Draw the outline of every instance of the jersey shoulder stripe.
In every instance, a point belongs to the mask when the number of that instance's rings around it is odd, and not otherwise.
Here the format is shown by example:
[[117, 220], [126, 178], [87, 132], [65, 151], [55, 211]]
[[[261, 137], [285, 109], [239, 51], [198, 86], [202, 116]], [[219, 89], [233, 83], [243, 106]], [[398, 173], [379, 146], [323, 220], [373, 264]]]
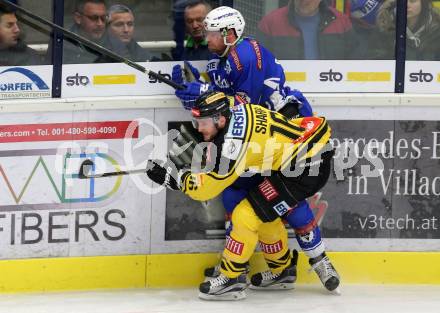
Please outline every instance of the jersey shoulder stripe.
[[[234, 63], [238, 71], [240, 72], [244, 69], [247, 71], [253, 71], [254, 69], [258, 69], [256, 51], [254, 46], [248, 39], [244, 39], [237, 45], [232, 48], [230, 53], [229, 53], [227, 58], [230, 63]], [[262, 66], [262, 62], [260, 65]], [[261, 50], [260, 53], [261, 57]]]
[[260, 70], [262, 69], [262, 55], [260, 47], [256, 40], [250, 40], [250, 42], [254, 50], [257, 62], [257, 69]]
[[[292, 152], [291, 157], [285, 160], [281, 166], [282, 169], [291, 163], [296, 163], [297, 158], [302, 159], [309, 153], [312, 151], [313, 155], [309, 155], [310, 157], [315, 155], [319, 151], [327, 144], [330, 136], [331, 129], [328, 124], [324, 117], [312, 117], [317, 122], [319, 119], [319, 124], [317, 124], [311, 135], [301, 138], [295, 142], [295, 148]], [[303, 118], [303, 121], [306, 121], [312, 118]], [[316, 149], [317, 146], [320, 149]], [[314, 145], [318, 144], [318, 146]]]

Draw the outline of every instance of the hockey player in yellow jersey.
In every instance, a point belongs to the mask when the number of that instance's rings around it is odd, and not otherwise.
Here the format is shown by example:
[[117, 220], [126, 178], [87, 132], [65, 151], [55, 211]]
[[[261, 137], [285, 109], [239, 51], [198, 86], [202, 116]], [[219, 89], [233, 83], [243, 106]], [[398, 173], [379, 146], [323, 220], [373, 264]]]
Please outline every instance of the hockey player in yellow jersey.
[[[281, 218], [287, 215], [298, 203], [320, 190], [328, 180], [333, 151], [329, 143], [331, 129], [323, 117], [308, 117], [289, 120], [281, 114], [256, 105], [239, 105], [231, 109], [229, 100], [222, 92], [210, 91], [199, 97], [192, 111], [194, 127], [202, 134], [205, 142], [211, 142], [208, 149], [208, 160], [202, 170], [177, 170], [172, 162], [149, 161], [146, 174], [155, 182], [175, 190], [180, 190], [195, 200], [204, 201], [215, 197], [238, 178], [253, 173], [260, 173], [264, 178], [263, 182], [250, 190], [246, 198], [239, 203], [232, 213], [232, 231], [227, 239], [221, 262], [221, 275], [201, 284], [199, 296], [203, 299], [228, 300], [245, 298], [246, 280], [246, 264], [253, 253], [258, 241], [269, 243], [265, 256], [272, 273], [280, 273], [289, 266], [291, 258], [287, 244], [287, 236]], [[314, 269], [328, 290], [335, 290], [339, 284], [339, 276], [325, 254], [318, 261], [320, 269]]]

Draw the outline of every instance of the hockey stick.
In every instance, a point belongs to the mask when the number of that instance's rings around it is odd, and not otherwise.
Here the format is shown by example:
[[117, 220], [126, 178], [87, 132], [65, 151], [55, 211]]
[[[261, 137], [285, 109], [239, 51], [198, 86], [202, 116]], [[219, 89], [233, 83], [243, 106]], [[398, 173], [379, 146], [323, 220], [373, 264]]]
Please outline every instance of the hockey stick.
[[146, 74], [162, 82], [167, 84], [175, 89], [182, 90], [186, 88], [182, 85], [178, 84], [162, 75], [147, 69], [139, 64], [121, 56], [108, 49], [89, 40], [79, 35], [45, 19], [7, 0], [0, 0], [2, 2], [6, 5], [9, 6], [39, 22], [46, 25], [58, 30], [68, 37], [77, 41], [98, 52], [115, 60], [125, 64]]
[[89, 174], [90, 171], [94, 165], [93, 161], [89, 160], [91, 159], [85, 159], [87, 160], [83, 161], [80, 167], [78, 174], [78, 178], [81, 179], [86, 179], [97, 178], [115, 176], [134, 174], [146, 173], [146, 169], [138, 169], [123, 171], [108, 172], [97, 174]]

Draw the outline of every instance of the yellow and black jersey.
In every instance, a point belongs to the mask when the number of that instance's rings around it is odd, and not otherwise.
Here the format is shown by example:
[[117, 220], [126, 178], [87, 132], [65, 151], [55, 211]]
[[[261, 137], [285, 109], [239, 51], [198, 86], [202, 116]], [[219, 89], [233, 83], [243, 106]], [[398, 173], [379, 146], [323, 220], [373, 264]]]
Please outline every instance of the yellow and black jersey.
[[195, 200], [204, 201], [215, 197], [244, 173], [248, 171], [261, 173], [273, 170], [280, 171], [298, 160], [310, 158], [322, 150], [323, 146], [328, 143], [331, 134], [331, 130], [324, 117], [307, 117], [290, 120], [280, 114], [257, 105], [240, 105], [234, 107], [232, 116], [223, 133], [224, 140], [216, 152], [218, 156], [213, 158], [217, 162], [212, 171], [201, 173], [187, 173], [182, 176], [182, 191]]

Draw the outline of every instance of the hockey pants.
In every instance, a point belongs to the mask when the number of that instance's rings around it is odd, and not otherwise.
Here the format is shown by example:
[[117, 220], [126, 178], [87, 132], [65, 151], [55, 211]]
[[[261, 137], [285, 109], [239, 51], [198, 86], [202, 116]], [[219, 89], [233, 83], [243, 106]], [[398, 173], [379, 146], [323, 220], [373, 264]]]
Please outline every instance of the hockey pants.
[[263, 223], [256, 215], [248, 200], [244, 198], [235, 208], [232, 214], [232, 229], [226, 240], [225, 248], [223, 252], [221, 264], [221, 272], [226, 276], [232, 278], [237, 277], [246, 270], [246, 264], [254, 252], [259, 240], [265, 260], [273, 273], [278, 273], [282, 271], [290, 264], [291, 256], [288, 247], [288, 243], [287, 232], [280, 218], [271, 222]]

